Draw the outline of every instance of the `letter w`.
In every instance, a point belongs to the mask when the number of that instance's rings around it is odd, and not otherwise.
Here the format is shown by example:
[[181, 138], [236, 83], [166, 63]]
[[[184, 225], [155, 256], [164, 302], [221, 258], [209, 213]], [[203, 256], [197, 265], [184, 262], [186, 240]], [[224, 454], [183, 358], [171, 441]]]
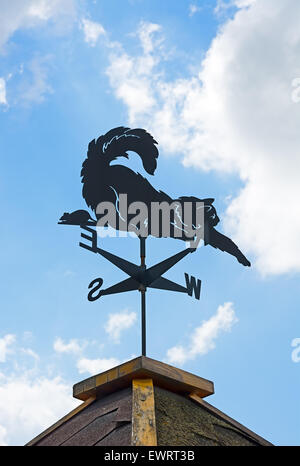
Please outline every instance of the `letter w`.
[[193, 296], [193, 292], [194, 294], [196, 299], [200, 299], [201, 284], [201, 280], [197, 279], [197, 284], [194, 276], [189, 276], [186, 272], [185, 274], [185, 278], [186, 282], [187, 292], [189, 296]]

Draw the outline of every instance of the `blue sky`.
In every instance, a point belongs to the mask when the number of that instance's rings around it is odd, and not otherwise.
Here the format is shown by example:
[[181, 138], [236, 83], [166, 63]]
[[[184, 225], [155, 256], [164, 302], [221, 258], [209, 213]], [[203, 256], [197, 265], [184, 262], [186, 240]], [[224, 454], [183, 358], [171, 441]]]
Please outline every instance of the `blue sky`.
[[[299, 199], [300, 41], [300, 6], [297, 0], [160, 1], [154, 0], [22, 0], [0, 1], [0, 93], [1, 207], [3, 219], [1, 233], [0, 420], [0, 444], [23, 444], [78, 404], [72, 397], [72, 384], [140, 354], [140, 296], [136, 291], [91, 302], [87, 300], [88, 283], [100, 276], [108, 287], [126, 276], [100, 257], [78, 247], [80, 228], [58, 226], [57, 221], [64, 212], [87, 208], [81, 196], [80, 170], [89, 141], [118, 125], [147, 128], [159, 143], [158, 168], [150, 183], [173, 196], [190, 195], [215, 198], [215, 206], [222, 221], [217, 229], [231, 236], [253, 263], [251, 269], [242, 267], [233, 257], [207, 246], [179, 263], [165, 276], [184, 285], [184, 271], [203, 280], [200, 302], [183, 295], [151, 290], [147, 294], [147, 354], [214, 381], [216, 393], [206, 400], [277, 445], [299, 445], [300, 318], [299, 313], [300, 230]], [[101, 239], [102, 248], [138, 263], [138, 241], [132, 238], [106, 238]], [[147, 240], [147, 266], [182, 250], [182, 245], [168, 239]], [[132, 154], [129, 165], [145, 175], [139, 159]]]

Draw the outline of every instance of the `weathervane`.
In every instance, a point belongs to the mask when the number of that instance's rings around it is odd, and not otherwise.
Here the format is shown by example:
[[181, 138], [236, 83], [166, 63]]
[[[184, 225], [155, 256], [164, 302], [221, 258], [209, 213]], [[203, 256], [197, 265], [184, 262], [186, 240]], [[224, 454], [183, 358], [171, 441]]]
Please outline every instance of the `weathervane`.
[[[196, 251], [200, 244], [209, 245], [231, 254], [244, 266], [250, 266], [250, 263], [231, 239], [218, 232], [215, 227], [219, 222], [212, 198], [202, 199], [190, 196], [185, 196], [173, 199], [163, 192], [155, 189], [146, 178], [125, 166], [114, 163], [118, 157], [128, 157], [128, 151], [136, 152], [140, 156], [144, 169], [149, 175], [153, 175], [156, 169], [158, 154], [157, 143], [150, 134], [143, 129], [132, 129], [124, 127], [117, 127], [89, 143], [87, 157], [83, 163], [81, 172], [83, 187], [83, 197], [95, 215], [95, 219], [85, 210], [80, 210], [70, 213], [64, 213], [58, 224], [79, 226], [86, 232], [81, 232], [81, 237], [87, 241], [78, 244], [86, 250], [99, 254], [127, 274], [129, 278], [102, 290], [103, 278], [96, 278], [89, 285], [88, 301], [95, 301], [102, 296], [134, 290], [140, 290], [141, 297], [142, 355], [146, 355], [146, 304], [145, 295], [147, 288], [152, 288], [185, 293], [200, 300], [201, 281], [185, 273], [186, 286], [180, 285], [162, 276], [179, 261], [189, 254]], [[140, 239], [140, 265], [137, 265], [98, 247], [98, 228], [108, 228], [125, 232]], [[149, 235], [160, 238], [167, 237], [181, 240], [189, 245], [184, 250], [149, 268], [146, 267], [146, 240]]]

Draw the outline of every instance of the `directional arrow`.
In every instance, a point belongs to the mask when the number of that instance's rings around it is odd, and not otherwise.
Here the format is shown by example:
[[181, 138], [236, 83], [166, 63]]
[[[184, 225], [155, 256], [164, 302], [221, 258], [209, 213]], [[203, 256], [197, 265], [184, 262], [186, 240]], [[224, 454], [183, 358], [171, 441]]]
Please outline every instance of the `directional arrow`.
[[167, 279], [163, 277], [160, 277], [157, 279], [149, 285], [147, 285], [151, 288], [159, 289], [164, 290], [180, 292], [187, 293], [187, 288]]
[[157, 264], [145, 270], [142, 274], [142, 283], [146, 286], [150, 286], [153, 282], [181, 260], [188, 254], [195, 250], [191, 248], [187, 248], [189, 249], [184, 250]]
[[[161, 262], [147, 269], [143, 266], [139, 266], [104, 250], [97, 247], [97, 252], [102, 256], [133, 278], [139, 283], [149, 287], [158, 288], [158, 286], [152, 286], [153, 282], [155, 282], [158, 278], [186, 256], [188, 254], [194, 251], [194, 249], [190, 248], [180, 252]], [[178, 290], [175, 290], [174, 285], [173, 288], [162, 288], [177, 291], [183, 291], [182, 289]], [[169, 286], [171, 286], [170, 283], [176, 284], [169, 281]], [[161, 281], [159, 288], [161, 287], [162, 283]], [[186, 287], [184, 292], [187, 292]], [[176, 285], [179, 287], [181, 285]]]
[[120, 269], [132, 277], [138, 276], [140, 272], [140, 266], [137, 265], [119, 257], [102, 249], [98, 248], [97, 247], [97, 252]]
[[100, 296], [113, 294], [130, 291], [134, 290], [138, 290], [141, 284], [132, 278], [129, 278], [110, 287], [100, 292]]

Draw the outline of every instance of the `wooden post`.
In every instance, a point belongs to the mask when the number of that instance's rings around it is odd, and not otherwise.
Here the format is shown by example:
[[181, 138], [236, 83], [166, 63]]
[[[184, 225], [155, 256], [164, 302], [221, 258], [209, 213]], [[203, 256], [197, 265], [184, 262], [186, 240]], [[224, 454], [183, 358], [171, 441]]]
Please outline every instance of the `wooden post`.
[[154, 392], [152, 379], [132, 379], [132, 439], [131, 444], [135, 446], [157, 446], [156, 424], [155, 417]]

